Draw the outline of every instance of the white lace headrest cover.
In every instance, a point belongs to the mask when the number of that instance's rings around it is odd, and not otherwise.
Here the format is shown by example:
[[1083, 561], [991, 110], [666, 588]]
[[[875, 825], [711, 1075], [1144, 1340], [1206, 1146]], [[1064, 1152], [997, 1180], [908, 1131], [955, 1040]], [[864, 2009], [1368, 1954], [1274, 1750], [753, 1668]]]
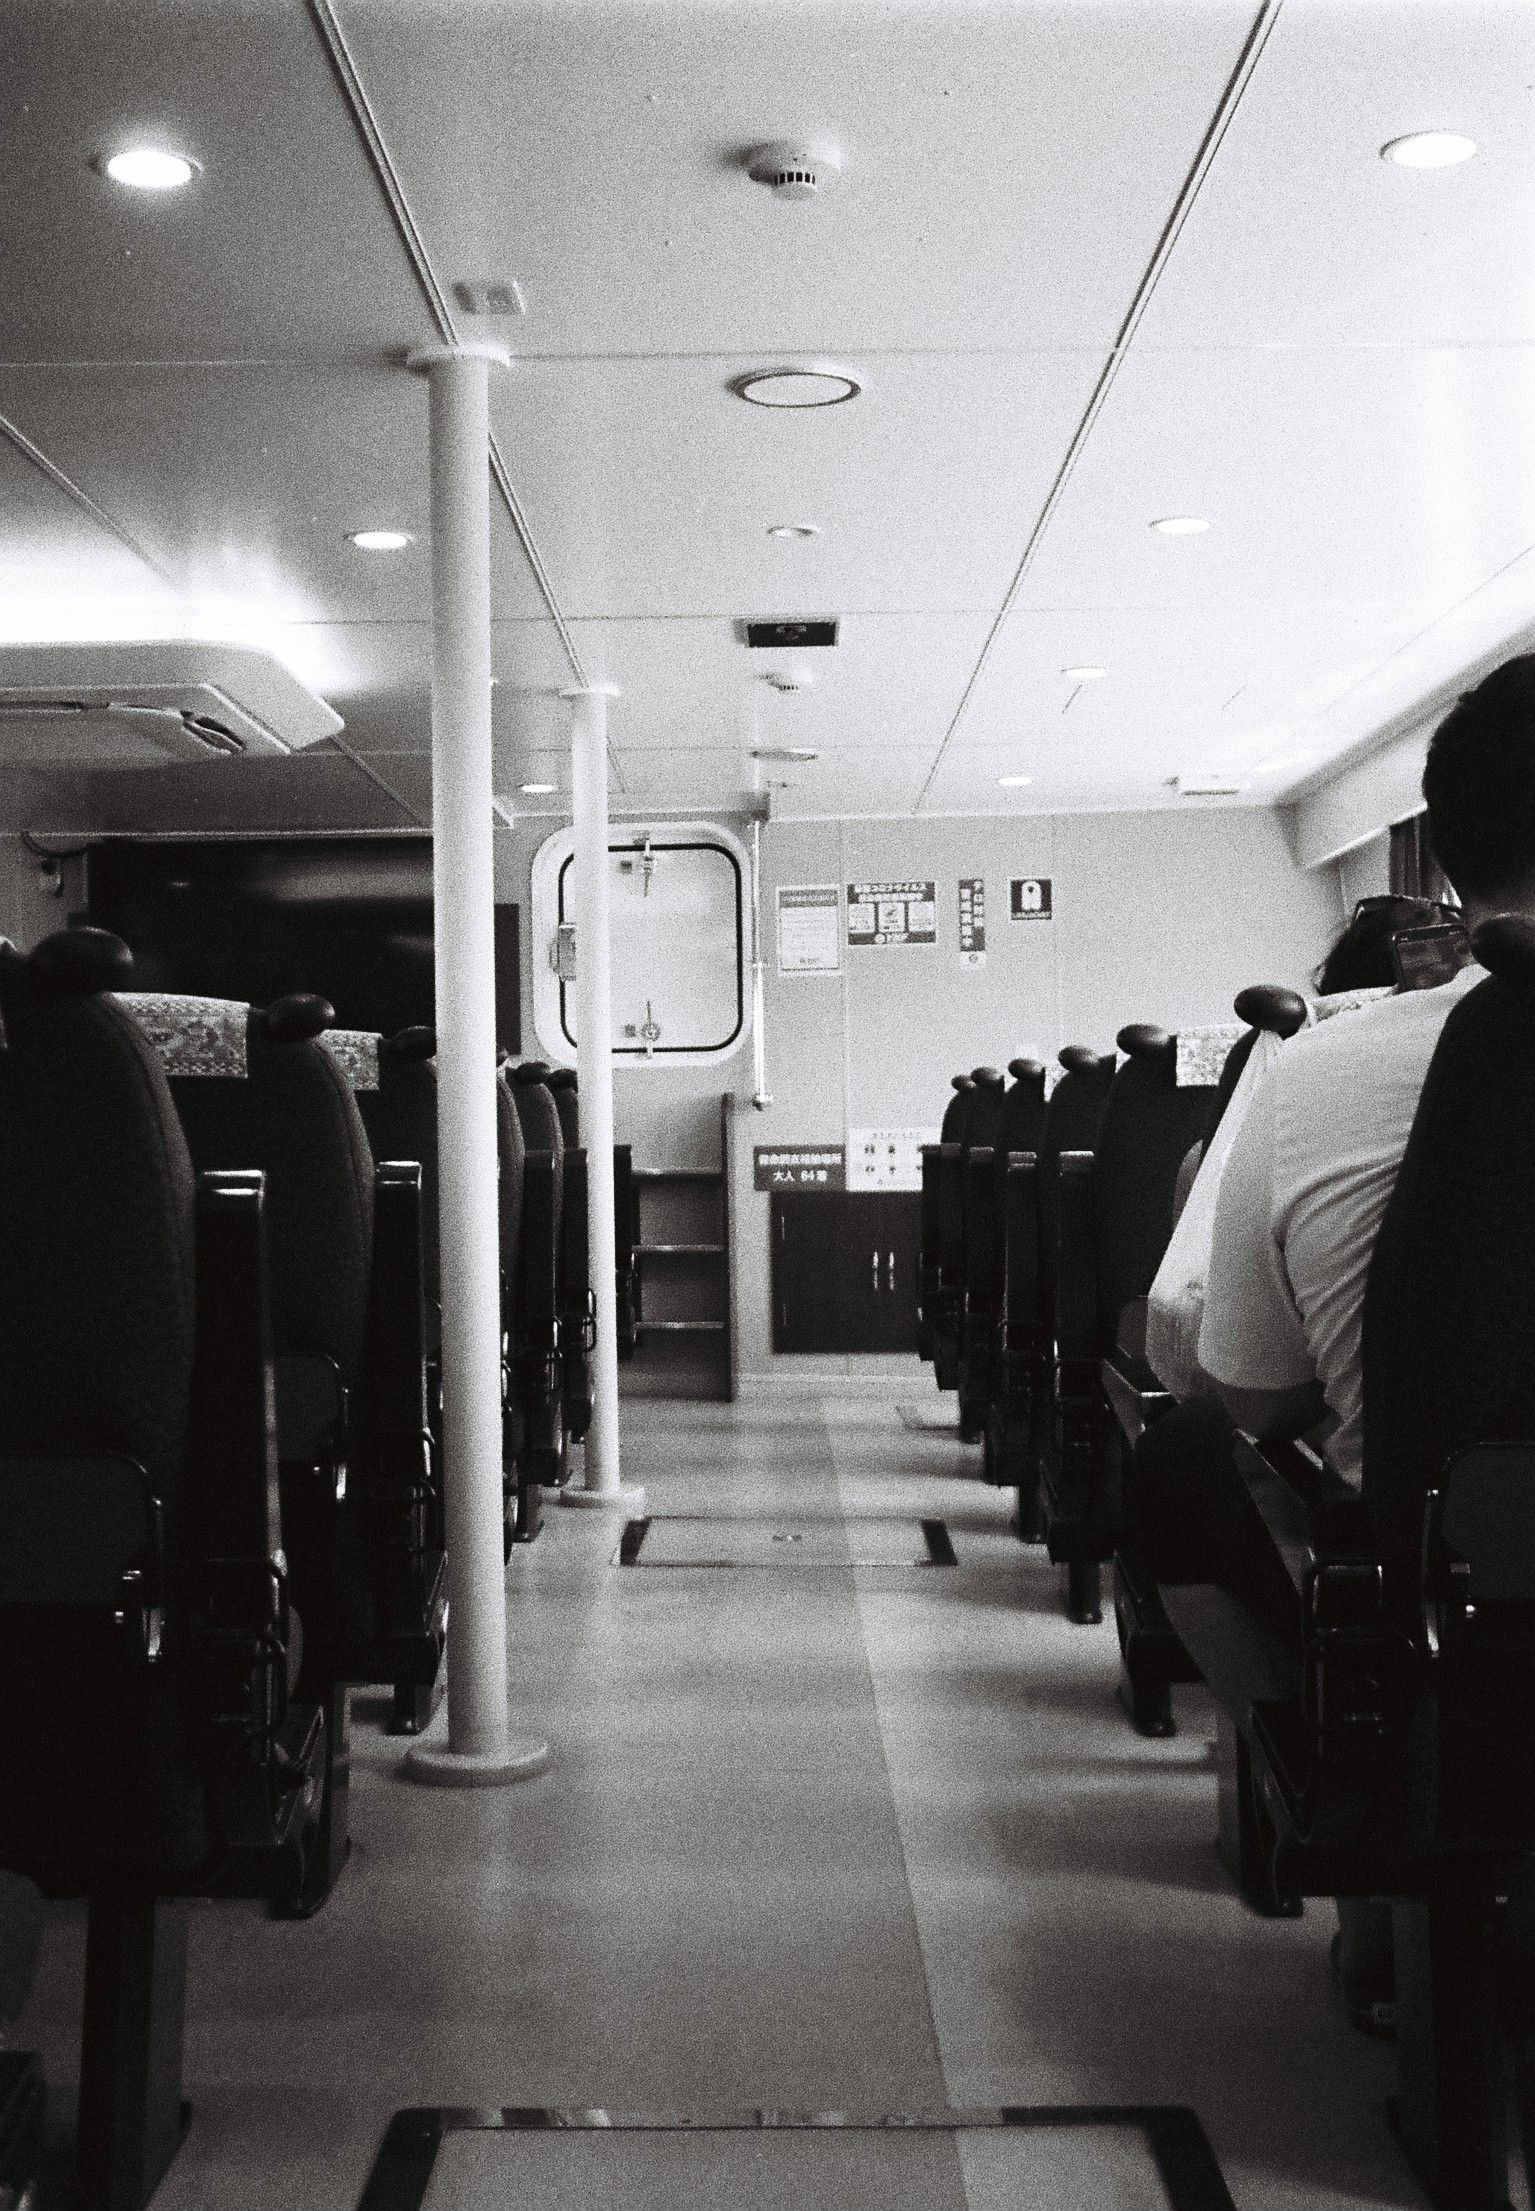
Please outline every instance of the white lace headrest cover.
[[1204, 1087], [1218, 1084], [1227, 1056], [1234, 1045], [1248, 1032], [1242, 1023], [1226, 1023], [1180, 1030], [1176, 1038], [1176, 1063], [1175, 1082], [1177, 1087]]
[[157, 1052], [167, 1076], [247, 1077], [249, 1004], [218, 998], [159, 992], [126, 992], [114, 994], [133, 1016]]
[[1316, 1021], [1320, 1022], [1342, 1014], [1357, 1010], [1393, 994], [1393, 985], [1366, 987], [1354, 990], [1317, 996], [1312, 1002], [1312, 1012]]
[[379, 1090], [379, 1062], [381, 1038], [377, 1032], [332, 1028], [321, 1033], [318, 1040], [330, 1054], [354, 1092]]

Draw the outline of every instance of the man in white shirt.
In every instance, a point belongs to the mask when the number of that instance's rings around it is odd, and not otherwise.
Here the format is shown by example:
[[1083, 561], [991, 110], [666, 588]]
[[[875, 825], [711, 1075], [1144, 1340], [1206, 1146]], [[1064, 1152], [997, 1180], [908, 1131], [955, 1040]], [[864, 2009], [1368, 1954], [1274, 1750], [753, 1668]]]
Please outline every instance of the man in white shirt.
[[[1301, 1434], [1330, 1415], [1325, 1452], [1338, 1473], [1358, 1487], [1361, 1479], [1363, 1307], [1371, 1254], [1403, 1155], [1427, 1069], [1450, 1009], [1484, 977], [1473, 965], [1438, 989], [1394, 994], [1289, 1042], [1256, 1092], [1228, 1161], [1219, 1197], [1199, 1345], [1199, 1362], [1229, 1420], [1259, 1438]], [[1432, 847], [1462, 901], [1467, 931], [1497, 912], [1535, 913], [1535, 654], [1509, 661], [1459, 701], [1431, 740], [1423, 784]], [[1149, 1434], [1137, 1490], [1149, 1513], [1141, 1531], [1161, 1579], [1220, 1579], [1284, 1633], [1293, 1618], [1294, 1596], [1247, 1513], [1221, 1413], [1208, 1401], [1189, 1405]], [[1383, 1913], [1355, 1905], [1345, 1915], [1341, 1967], [1357, 2020], [1385, 2024], [1390, 1996], [1389, 1931]]]

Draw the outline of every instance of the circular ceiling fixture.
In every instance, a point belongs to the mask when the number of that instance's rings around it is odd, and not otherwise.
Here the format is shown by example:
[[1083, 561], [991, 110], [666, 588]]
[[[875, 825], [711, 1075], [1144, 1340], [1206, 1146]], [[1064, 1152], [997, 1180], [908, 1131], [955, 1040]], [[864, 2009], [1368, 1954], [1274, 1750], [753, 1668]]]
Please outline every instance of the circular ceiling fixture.
[[1169, 516], [1153, 520], [1150, 527], [1159, 533], [1168, 536], [1190, 536], [1208, 532], [1211, 526], [1208, 520], [1193, 516]]
[[1461, 134], [1444, 131], [1425, 131], [1406, 135], [1390, 140], [1380, 149], [1381, 157], [1396, 165], [1412, 169], [1438, 169], [1458, 165], [1474, 157], [1478, 150], [1476, 142]]
[[412, 542], [411, 534], [397, 529], [378, 528], [366, 529], [348, 533], [349, 542], [359, 549], [368, 552], [391, 552], [403, 549]]
[[770, 538], [781, 540], [807, 540], [820, 535], [820, 526], [809, 523], [781, 523], [767, 527], [766, 533]]
[[151, 192], [171, 191], [186, 186], [200, 170], [200, 165], [189, 157], [167, 148], [150, 146], [125, 147], [99, 158], [96, 164], [100, 172], [114, 182], [135, 190]]
[[1065, 678], [1078, 684], [1092, 682], [1106, 678], [1107, 670], [1097, 666], [1075, 666], [1064, 668], [1061, 672]]
[[784, 409], [810, 409], [837, 405], [856, 398], [863, 390], [859, 380], [829, 365], [817, 364], [752, 371], [732, 380], [731, 389], [744, 400], [759, 406]]
[[998, 780], [1000, 787], [1009, 789], [1026, 787], [1031, 785], [1034, 779], [1031, 775], [1023, 774], [1002, 775]]
[[750, 179], [769, 188], [777, 199], [801, 203], [820, 197], [837, 182], [842, 164], [837, 149], [825, 144], [794, 141], [776, 141], [754, 147], [745, 154], [743, 164]]
[[815, 748], [787, 746], [770, 746], [752, 748], [751, 757], [759, 761], [806, 764], [816, 761], [820, 756]]

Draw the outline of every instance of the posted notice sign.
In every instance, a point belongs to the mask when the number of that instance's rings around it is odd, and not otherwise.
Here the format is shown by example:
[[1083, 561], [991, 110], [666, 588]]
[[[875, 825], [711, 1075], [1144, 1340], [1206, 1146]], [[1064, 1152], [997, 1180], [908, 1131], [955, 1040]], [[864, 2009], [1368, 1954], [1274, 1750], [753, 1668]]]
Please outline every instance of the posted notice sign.
[[849, 945], [887, 946], [937, 943], [935, 881], [896, 881], [849, 883], [847, 893], [847, 938]]
[[958, 911], [960, 959], [962, 964], [974, 968], [984, 967], [986, 963], [986, 924], [984, 879], [960, 878], [958, 885]]
[[754, 1188], [758, 1191], [791, 1188], [815, 1188], [842, 1191], [846, 1186], [846, 1154], [844, 1145], [783, 1145], [753, 1148]]
[[1012, 879], [1010, 886], [1010, 920], [1014, 922], [1037, 921], [1048, 921], [1052, 919], [1052, 882], [1047, 878]]
[[840, 897], [837, 884], [821, 885], [780, 886], [776, 893], [777, 925], [777, 965], [779, 976], [840, 973]]

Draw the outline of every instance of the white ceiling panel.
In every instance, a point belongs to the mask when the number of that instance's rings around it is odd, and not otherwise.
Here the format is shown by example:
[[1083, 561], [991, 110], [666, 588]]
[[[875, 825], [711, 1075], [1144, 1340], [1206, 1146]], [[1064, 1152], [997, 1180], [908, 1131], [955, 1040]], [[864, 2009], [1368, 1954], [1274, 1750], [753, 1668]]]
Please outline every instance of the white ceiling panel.
[[610, 806], [616, 809], [655, 807], [669, 810], [725, 807], [738, 810], [752, 789], [748, 766], [734, 750], [700, 751], [694, 748], [673, 752], [656, 748], [638, 752], [617, 754], [616, 765], [621, 779], [610, 786]]
[[[0, 368], [0, 410], [195, 594], [205, 596], [256, 622], [430, 620], [431, 606], [426, 386], [404, 368], [335, 363], [322, 366], [198, 367]], [[506, 617], [542, 612], [542, 602], [502, 504], [491, 505], [496, 609]], [[398, 554], [365, 554], [347, 541], [350, 530], [401, 527], [416, 541]]]
[[[1282, 788], [1316, 763], [1314, 719], [1418, 630], [1425, 609], [1368, 602], [1299, 609], [1261, 605], [1178, 611], [1108, 607], [1074, 612], [1020, 608], [1004, 625], [955, 734], [951, 757], [958, 766], [971, 754], [996, 755], [999, 765], [1108, 787], [1119, 774], [1141, 791], [1175, 774], [1235, 771], [1267, 794]], [[1063, 672], [1084, 665], [1104, 668], [1102, 679], [1080, 683]]]
[[[389, 354], [435, 336], [359, 141], [345, 118], [321, 43], [297, 0], [17, 0], [5, 10], [5, 129], [0, 135], [0, 192], [8, 211], [4, 290], [0, 290], [0, 357], [20, 360], [247, 359]], [[170, 145], [201, 163], [201, 173], [183, 192], [145, 194], [115, 187], [91, 166], [96, 157], [138, 140]]]
[[[1142, 343], [1292, 344], [1535, 343], [1535, 96], [1531, 0], [1288, 0], [1145, 321]], [[1413, 171], [1382, 160], [1379, 149], [1393, 138], [1427, 129], [1452, 130], [1478, 142], [1478, 158], [1452, 170]]]
[[[847, 360], [865, 387], [859, 399], [823, 409], [771, 409], [744, 403], [728, 387], [752, 361], [736, 356], [641, 361], [526, 363], [495, 383], [494, 404], [499, 435], [560, 602], [571, 617], [995, 607], [1102, 364], [1096, 354], [1056, 354], [907, 354]], [[767, 538], [772, 524], [815, 523], [819, 537], [788, 543]]]
[[[1112, 337], [1248, 30], [1252, 0], [1054, 0], [625, 0], [606, 5], [567, 0], [343, 0], [342, 17], [423, 231], [449, 278], [516, 278], [529, 303], [514, 343], [540, 355], [1106, 344]], [[842, 181], [814, 205], [785, 205], [744, 177], [738, 155], [755, 143], [799, 133], [830, 137], [844, 155]]]
[[173, 634], [179, 604], [176, 594], [124, 544], [88, 514], [9, 443], [0, 438], [0, 639], [9, 642], [98, 635]]
[[[1303, 607], [1372, 599], [1448, 606], [1482, 583], [1535, 538], [1535, 350], [1374, 350], [1133, 353], [1122, 370], [1025, 584], [1023, 603], [1037, 607], [1142, 606], [1178, 613], [1249, 603]], [[1166, 538], [1148, 527], [1156, 517], [1193, 515], [1213, 524], [1205, 536]]]

